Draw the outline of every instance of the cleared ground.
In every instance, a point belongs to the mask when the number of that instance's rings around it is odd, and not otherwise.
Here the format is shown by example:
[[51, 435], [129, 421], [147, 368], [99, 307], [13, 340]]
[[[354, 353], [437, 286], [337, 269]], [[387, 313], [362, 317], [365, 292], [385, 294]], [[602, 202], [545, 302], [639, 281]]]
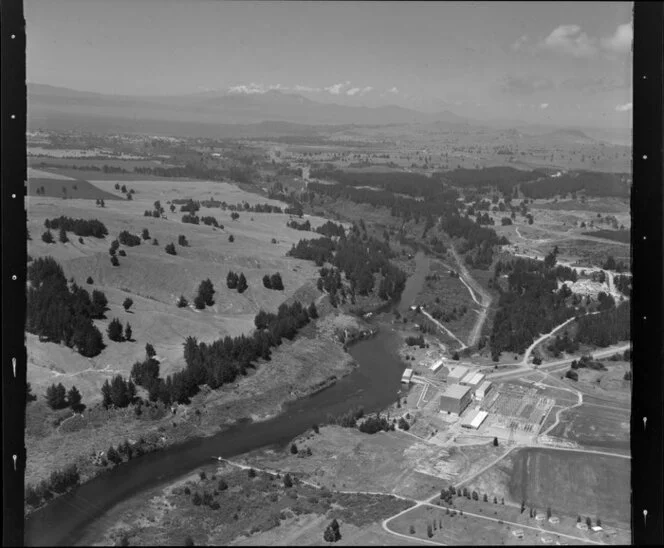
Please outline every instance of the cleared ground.
[[[411, 503], [393, 497], [357, 494], [343, 494], [322, 490], [296, 482], [289, 488], [284, 487], [283, 478], [259, 472], [255, 478], [250, 478], [247, 471], [228, 466], [204, 468], [205, 477], [195, 474], [189, 475], [166, 487], [142, 494], [113, 510], [104, 520], [104, 532], [92, 533], [80, 542], [87, 544], [107, 545], [117, 542], [126, 535], [132, 545], [183, 545], [187, 537], [191, 537], [195, 544], [220, 545], [236, 544], [243, 545], [324, 545], [323, 532], [332, 519], [337, 519], [340, 525], [341, 543], [345, 545], [361, 545], [368, 539], [370, 531], [378, 531], [380, 520], [409, 507]], [[204, 504], [197, 506], [191, 501], [197, 492], [201, 497], [206, 491], [220, 507], [214, 509]], [[228, 489], [219, 491], [219, 482], [223, 478]]]
[[392, 493], [419, 499], [431, 496], [450, 484], [459, 481], [492, 461], [504, 449], [478, 445], [466, 448], [443, 447], [441, 443], [427, 443], [415, 436], [401, 432], [380, 433], [372, 435], [364, 434], [355, 429], [332, 426], [320, 427], [320, 434], [314, 434], [312, 430], [294, 440], [300, 450], [310, 448], [313, 456], [302, 458], [287, 453], [265, 449], [245, 455], [242, 459], [245, 463], [261, 468], [300, 473], [313, 482], [334, 489]]

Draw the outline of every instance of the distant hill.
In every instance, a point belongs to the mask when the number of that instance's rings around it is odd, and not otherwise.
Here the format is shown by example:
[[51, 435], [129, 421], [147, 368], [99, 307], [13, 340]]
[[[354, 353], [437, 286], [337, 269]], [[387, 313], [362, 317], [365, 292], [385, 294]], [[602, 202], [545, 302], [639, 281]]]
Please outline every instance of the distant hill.
[[141, 121], [160, 121], [203, 124], [254, 124], [267, 121], [284, 122], [307, 125], [370, 125], [428, 123], [436, 122], [458, 124], [466, 124], [467, 120], [450, 112], [429, 114], [393, 105], [379, 107], [351, 106], [316, 102], [297, 94], [283, 93], [275, 90], [262, 94], [194, 94], [177, 96], [141, 97], [107, 95], [37, 84], [28, 84], [28, 101], [29, 123], [31, 127], [38, 127], [54, 118], [60, 120], [67, 116], [81, 121], [81, 117], [112, 120], [124, 127], [128, 120]]

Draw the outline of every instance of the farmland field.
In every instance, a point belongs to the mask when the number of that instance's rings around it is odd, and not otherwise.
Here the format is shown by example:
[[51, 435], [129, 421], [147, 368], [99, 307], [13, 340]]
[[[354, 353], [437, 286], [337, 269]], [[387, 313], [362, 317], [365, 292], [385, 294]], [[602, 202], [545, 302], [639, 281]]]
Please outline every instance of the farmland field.
[[525, 500], [527, 505], [542, 508], [551, 507], [555, 512], [572, 516], [581, 515], [597, 516], [607, 523], [630, 525], [630, 459], [569, 451], [561, 451], [542, 449], [521, 449], [515, 456], [509, 484], [510, 497], [516, 501]]
[[561, 437], [591, 448], [603, 448], [629, 450], [630, 444], [630, 414], [628, 409], [624, 411], [610, 408], [605, 402], [602, 407], [591, 405], [583, 405], [568, 411], [564, 411], [561, 415], [561, 423], [550, 432], [551, 436]]

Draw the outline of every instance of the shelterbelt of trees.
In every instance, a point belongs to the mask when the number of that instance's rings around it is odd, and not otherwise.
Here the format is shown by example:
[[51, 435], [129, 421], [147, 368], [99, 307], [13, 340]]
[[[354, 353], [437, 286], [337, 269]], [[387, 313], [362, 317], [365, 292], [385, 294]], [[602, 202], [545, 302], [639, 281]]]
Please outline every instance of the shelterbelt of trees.
[[[602, 314], [585, 316], [586, 308], [577, 295], [573, 295], [570, 289], [565, 285], [558, 289], [558, 281], [576, 281], [577, 276], [575, 271], [567, 267], [555, 264], [556, 253], [552, 252], [542, 261], [518, 258], [510, 262], [500, 262], [496, 265], [494, 280], [500, 273], [508, 272], [508, 291], [503, 291], [498, 284], [493, 285], [501, 292], [490, 338], [490, 348], [495, 359], [504, 351], [522, 353], [539, 335], [550, 331], [557, 325], [574, 316], [580, 316], [577, 325], [575, 339], [569, 341], [570, 348], [577, 343], [607, 346], [622, 340], [628, 340], [630, 327], [629, 302], [622, 302], [616, 307], [613, 297], [603, 292], [599, 293], [596, 308]], [[591, 304], [590, 299], [586, 299], [586, 306]]]
[[159, 363], [154, 357], [148, 356], [146, 360], [133, 365], [129, 382], [119, 379], [104, 389], [104, 399], [118, 406], [113, 399], [113, 386], [119, 395], [118, 401], [127, 406], [135, 395], [132, 387], [133, 383], [144, 387], [148, 392], [150, 401], [160, 401], [168, 405], [172, 403], [189, 403], [191, 397], [198, 393], [200, 385], [207, 384], [212, 390], [233, 381], [240, 375], [246, 374], [248, 368], [255, 366], [255, 361], [261, 358], [269, 362], [271, 355], [271, 348], [280, 345], [283, 339], [292, 340], [300, 329], [319, 316], [314, 303], [307, 308], [297, 301], [291, 305], [282, 304], [276, 314], [260, 311], [255, 318], [256, 329], [251, 336], [242, 335], [234, 338], [227, 336], [210, 344], [199, 342], [192, 335], [184, 341], [184, 358], [187, 365], [185, 369], [163, 378], [159, 377]]

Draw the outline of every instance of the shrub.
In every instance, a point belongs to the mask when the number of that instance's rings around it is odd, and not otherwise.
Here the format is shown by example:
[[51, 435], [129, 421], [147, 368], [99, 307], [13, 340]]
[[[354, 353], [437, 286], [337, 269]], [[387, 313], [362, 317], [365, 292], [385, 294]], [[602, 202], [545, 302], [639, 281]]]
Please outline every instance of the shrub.
[[289, 488], [293, 486], [293, 483], [291, 477], [289, 473], [286, 473], [283, 478], [283, 481], [284, 487]]
[[42, 241], [48, 244], [54, 243], [54, 239], [52, 234], [49, 229], [47, 231], [43, 233], [41, 237]]
[[290, 447], [290, 453], [292, 454], [296, 454], [298, 453], [298, 449], [295, 443], [293, 443]]
[[166, 253], [170, 254], [171, 255], [176, 255], [175, 245], [173, 243], [169, 243], [171, 244], [166, 245], [165, 249]]
[[186, 298], [182, 295], [181, 295], [177, 302], [177, 306], [180, 308], [182, 308], [187, 307], [189, 303], [188, 302]]
[[94, 282], [92, 278], [92, 277], [89, 276], [86, 281], [87, 284], [93, 284]]
[[179, 235], [178, 238], [178, 245], [185, 247], [189, 246], [189, 243], [184, 235]]
[[232, 243], [235, 240], [233, 235], [231, 234], [230, 236], [229, 234], [228, 241]]
[[252, 479], [256, 477], [256, 472], [253, 468], [249, 468], [248, 473], [248, 477]]
[[133, 300], [131, 298], [127, 297], [124, 301], [123, 304], [123, 308], [127, 311], [130, 309], [133, 304]]
[[111, 258], [111, 264], [114, 266], [119, 266], [119, 261], [118, 259], [114, 254]]
[[224, 479], [220, 479], [218, 483], [218, 490], [221, 491], [228, 489], [228, 485]]
[[121, 256], [126, 257], [126, 252], [125, 250], [121, 250], [117, 253]]

